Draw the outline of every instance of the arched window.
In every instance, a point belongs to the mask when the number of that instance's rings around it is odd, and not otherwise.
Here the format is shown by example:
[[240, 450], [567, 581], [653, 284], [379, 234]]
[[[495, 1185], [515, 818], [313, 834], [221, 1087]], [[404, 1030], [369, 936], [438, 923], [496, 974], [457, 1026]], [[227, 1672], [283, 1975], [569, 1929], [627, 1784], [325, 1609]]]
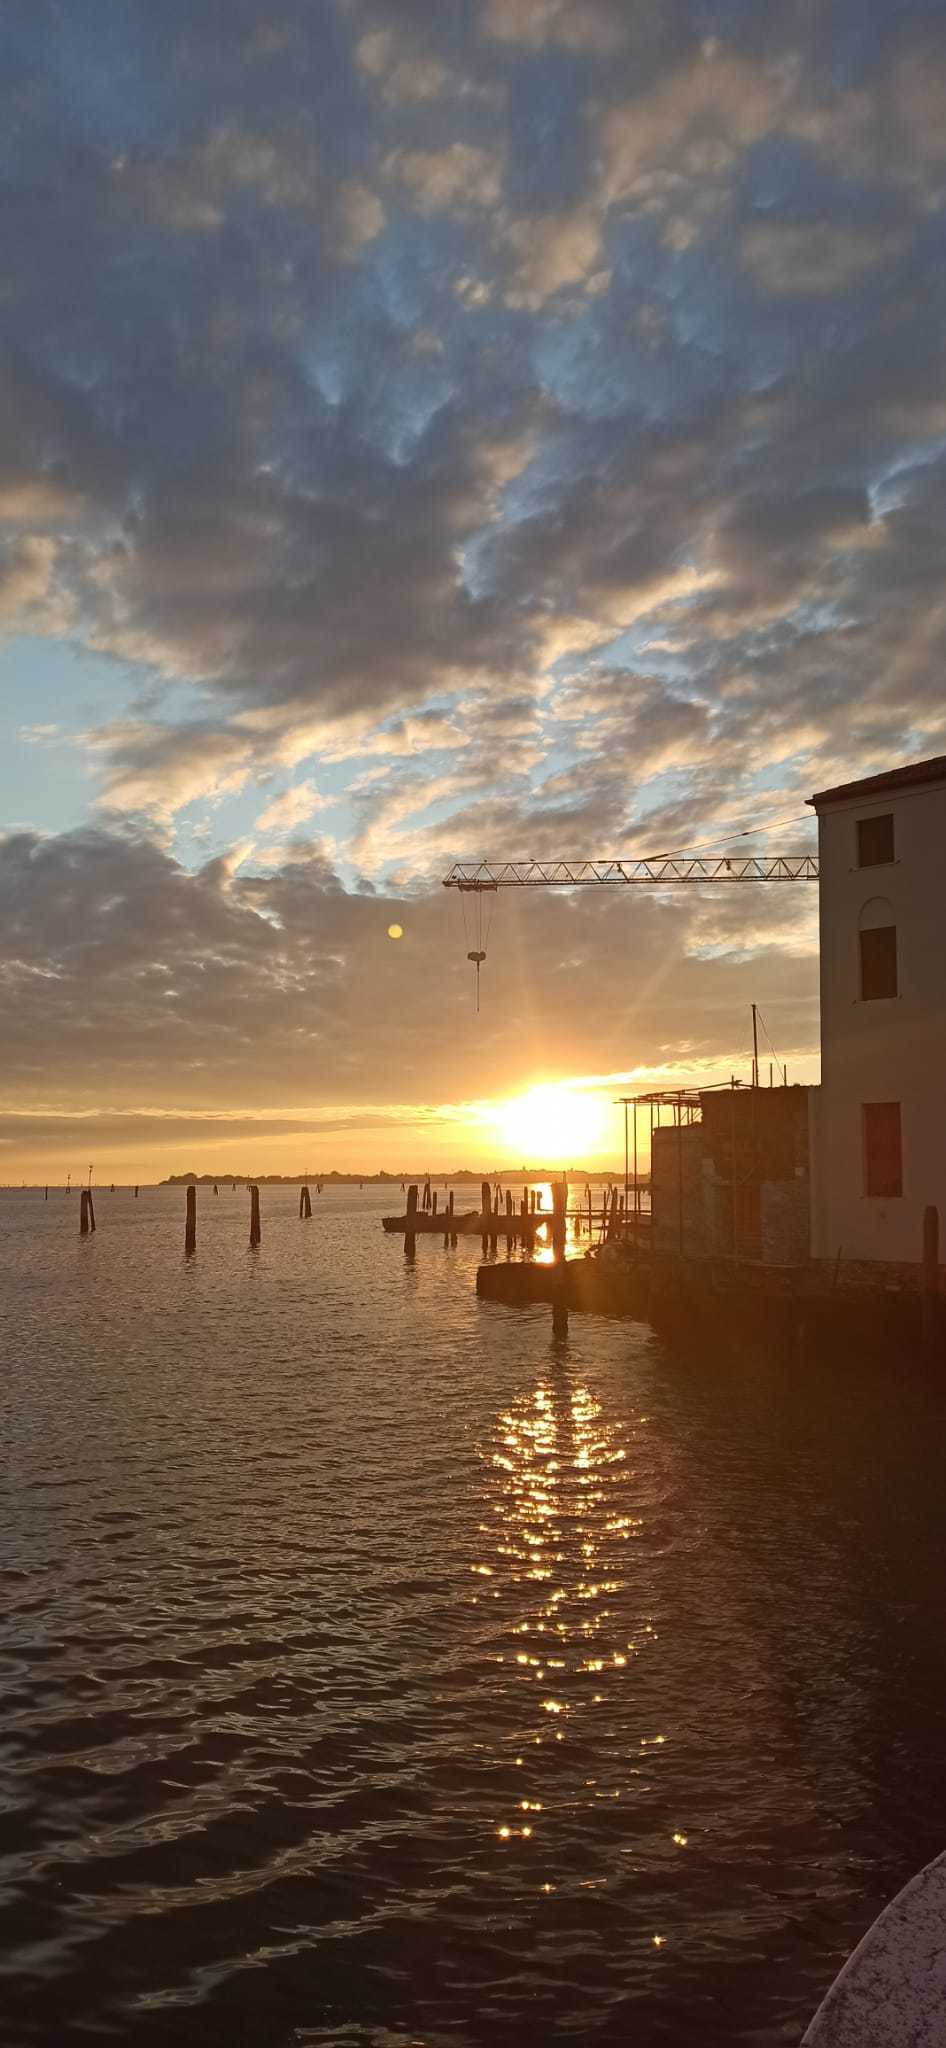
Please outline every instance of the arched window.
[[876, 895], [862, 906], [859, 919], [860, 995], [862, 1001], [893, 998], [898, 995], [897, 933], [893, 904], [887, 899]]

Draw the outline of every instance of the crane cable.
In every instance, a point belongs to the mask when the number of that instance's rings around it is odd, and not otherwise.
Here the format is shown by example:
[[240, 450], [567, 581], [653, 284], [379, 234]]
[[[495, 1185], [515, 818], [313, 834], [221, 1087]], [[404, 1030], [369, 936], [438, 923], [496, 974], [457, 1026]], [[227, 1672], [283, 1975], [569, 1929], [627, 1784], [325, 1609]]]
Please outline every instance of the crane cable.
[[[467, 958], [474, 967], [474, 1014], [480, 1014], [480, 970], [487, 957], [487, 948], [492, 919], [495, 891], [477, 889], [472, 891], [459, 891], [460, 896], [465, 937], [467, 942]], [[470, 914], [468, 919], [467, 908], [470, 898]]]
[[784, 1085], [786, 1078], [787, 1070], [774, 1045], [761, 1011], [756, 1007], [757, 1020], [761, 1025], [770, 1050], [773, 1056], [775, 1064], [781, 1071]]
[[743, 828], [736, 828], [731, 832], [713, 840], [681, 847], [649, 857], [652, 859], [667, 859], [685, 857], [708, 850], [729, 846], [734, 839], [761, 835], [789, 824], [812, 822], [807, 816], [798, 815], [775, 820], [767, 825], [753, 825]]

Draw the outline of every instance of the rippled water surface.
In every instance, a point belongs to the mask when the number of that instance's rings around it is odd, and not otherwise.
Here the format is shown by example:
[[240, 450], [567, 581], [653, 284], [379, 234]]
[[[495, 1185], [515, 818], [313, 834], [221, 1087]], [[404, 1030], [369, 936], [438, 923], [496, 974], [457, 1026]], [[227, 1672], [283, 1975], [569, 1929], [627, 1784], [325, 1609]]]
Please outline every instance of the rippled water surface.
[[513, 1313], [475, 1301], [476, 1244], [420, 1240], [413, 1267], [378, 1222], [392, 1198], [372, 1189], [325, 1193], [302, 1225], [294, 1189], [263, 1189], [263, 1244], [248, 1251], [246, 1192], [201, 1192], [197, 1257], [184, 1263], [182, 1191], [100, 1194], [96, 1238], [79, 1241], [75, 1197], [0, 1194], [0, 1339], [3, 1452], [0, 1669], [0, 2035], [6, 2047], [58, 2041], [452, 2048], [491, 2043], [793, 2044], [843, 1956], [887, 1895], [946, 1843], [946, 1664], [942, 1399], [936, 1386], [840, 1360], [832, 1371], [744, 1356], [671, 1356], [644, 1327], [573, 1316], [568, 1341], [553, 1343], [547, 1310]]

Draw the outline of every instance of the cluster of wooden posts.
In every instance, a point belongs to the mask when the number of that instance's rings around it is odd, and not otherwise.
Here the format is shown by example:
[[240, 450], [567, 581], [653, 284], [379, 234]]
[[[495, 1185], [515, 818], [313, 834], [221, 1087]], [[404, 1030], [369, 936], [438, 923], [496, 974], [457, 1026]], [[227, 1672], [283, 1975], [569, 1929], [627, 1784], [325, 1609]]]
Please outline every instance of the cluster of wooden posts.
[[[536, 1233], [551, 1220], [537, 1189], [524, 1190], [517, 1204], [510, 1190], [483, 1180], [479, 1211], [458, 1218], [462, 1234], [482, 1236], [483, 1244], [495, 1250], [501, 1236], [511, 1248], [521, 1243], [525, 1249], [534, 1250]], [[586, 1234], [590, 1243], [596, 1236], [600, 1243], [630, 1234], [650, 1219], [641, 1216], [633, 1195], [611, 1184], [603, 1190], [600, 1205], [595, 1207], [591, 1185], [585, 1184], [583, 1199], [569, 1207], [567, 1177], [561, 1177], [565, 1193], [564, 1227], [577, 1240]], [[389, 1218], [385, 1228], [399, 1227], [409, 1240], [419, 1235], [436, 1235], [442, 1217], [444, 1246], [456, 1241], [454, 1192], [448, 1194], [446, 1209], [438, 1212], [438, 1194], [428, 1178], [421, 1189], [413, 1183], [408, 1190], [407, 1211], [399, 1223]], [[555, 1183], [553, 1187], [552, 1219], [555, 1212]]]
[[[197, 1232], [197, 1187], [192, 1184], [186, 1187], [185, 1212], [185, 1254], [190, 1255], [196, 1250]], [[80, 1213], [79, 1230], [82, 1237], [95, 1232], [96, 1227], [92, 1188], [83, 1188], [80, 1192]], [[249, 1241], [251, 1246], [258, 1246], [261, 1241], [260, 1193], [258, 1185], [251, 1184], [249, 1188], [250, 1202], [250, 1218]], [[312, 1214], [310, 1187], [304, 1183], [300, 1189], [299, 1204], [299, 1219], [310, 1219]], [[219, 1193], [215, 1183], [213, 1193]], [[134, 1191], [137, 1197], [139, 1191], [137, 1186]]]
[[475, 1216], [456, 1217], [454, 1190], [448, 1191], [445, 1209], [438, 1214], [438, 1195], [427, 1180], [421, 1196], [417, 1183], [408, 1187], [406, 1212], [403, 1222], [406, 1253], [413, 1256], [417, 1234], [436, 1235], [438, 1222], [442, 1216], [444, 1248], [458, 1243], [458, 1222], [466, 1235], [481, 1235], [484, 1254], [490, 1246], [495, 1252], [500, 1235], [512, 1247], [521, 1241], [525, 1248], [534, 1249], [536, 1231], [543, 1220], [541, 1203], [534, 1190], [523, 1193], [517, 1210], [511, 1191], [506, 1190], [504, 1201], [501, 1188], [482, 1181], [480, 1209]]

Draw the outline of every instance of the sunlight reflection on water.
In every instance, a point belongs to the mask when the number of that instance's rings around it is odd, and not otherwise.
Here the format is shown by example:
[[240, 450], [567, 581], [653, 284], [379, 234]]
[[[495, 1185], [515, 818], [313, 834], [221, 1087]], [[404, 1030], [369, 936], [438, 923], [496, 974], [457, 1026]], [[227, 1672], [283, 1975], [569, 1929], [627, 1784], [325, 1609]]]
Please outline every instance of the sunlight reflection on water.
[[0, 1509], [3, 2037], [28, 2044], [84, 2035], [215, 2048], [242, 2038], [323, 2048], [568, 2041], [771, 2045], [796, 2037], [872, 1909], [946, 1838], [939, 1708], [946, 1682], [939, 1543], [946, 1534], [939, 1463], [942, 1394], [839, 1363], [834, 1374], [747, 1357], [670, 1359], [644, 1328], [573, 1315], [567, 1341], [551, 1339], [547, 1309], [510, 1313], [475, 1300], [478, 1241], [420, 1240], [414, 1262], [379, 1229], [390, 1191], [328, 1191], [300, 1223], [295, 1189], [263, 1189], [263, 1242], [249, 1251], [246, 1194], [223, 1187], [218, 1201], [199, 1193], [197, 1254], [184, 1262], [182, 1193], [101, 1194], [96, 1238], [81, 1242], [65, 1197], [0, 1194], [0, 1418], [6, 1454]]

